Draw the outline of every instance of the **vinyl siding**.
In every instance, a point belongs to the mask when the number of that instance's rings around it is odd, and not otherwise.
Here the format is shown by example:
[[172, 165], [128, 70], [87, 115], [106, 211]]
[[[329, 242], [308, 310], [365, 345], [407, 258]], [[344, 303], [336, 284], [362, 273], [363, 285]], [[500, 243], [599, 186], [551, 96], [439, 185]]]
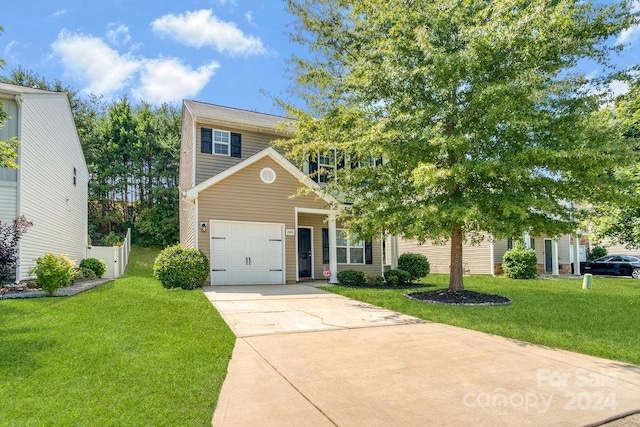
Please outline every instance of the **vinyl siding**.
[[[88, 172], [66, 94], [23, 94], [22, 115], [21, 147], [19, 202], [20, 213], [24, 215], [35, 224], [25, 235], [21, 242], [21, 256], [20, 279], [27, 278], [36, 258], [46, 253], [66, 254], [74, 261], [78, 262], [86, 256], [87, 238], [87, 194]], [[73, 185], [73, 171], [76, 167], [76, 186]]]
[[[322, 253], [323, 255], [322, 236], [322, 228], [328, 228], [325, 216], [312, 214], [300, 213], [298, 217], [298, 226], [306, 226], [313, 227], [313, 254], [314, 278], [318, 280], [324, 279], [323, 274], [324, 268], [329, 268], [329, 264], [323, 264]], [[338, 271], [349, 270], [354, 270], [361, 271], [372, 274], [382, 274], [382, 254], [380, 241], [374, 240], [372, 243], [372, 264], [338, 264]], [[338, 221], [337, 228], [341, 228], [341, 225]]]
[[[617, 244], [613, 243], [610, 239], [606, 239], [599, 244], [607, 249], [607, 254], [612, 254], [637, 255], [640, 254], [640, 249], [629, 249], [624, 245]], [[595, 244], [591, 243], [591, 248], [597, 245]]]
[[[428, 242], [422, 245], [413, 240], [399, 239], [398, 246], [400, 255], [407, 252], [420, 253], [426, 256], [430, 263], [430, 272], [437, 273], [450, 274], [450, 256], [451, 246], [449, 242], [443, 245], [438, 245]], [[463, 262], [467, 263], [471, 274], [492, 274], [491, 268], [492, 264], [490, 257], [490, 246], [489, 242], [485, 240], [478, 245], [463, 244]]]
[[[189, 189], [193, 187], [193, 149], [193, 121], [192, 116], [186, 105], [183, 105], [183, 111], [181, 137], [180, 166], [179, 177], [179, 186], [181, 194]], [[195, 247], [194, 235], [195, 209], [194, 204], [186, 201], [180, 195], [179, 208], [180, 234], [180, 244], [187, 247]]]
[[180, 203], [180, 244], [185, 247], [195, 247], [195, 204], [187, 201], [181, 198]]
[[[257, 153], [270, 146], [273, 140], [278, 140], [279, 136], [266, 133], [258, 133], [225, 126], [219, 126], [212, 123], [197, 122], [196, 127], [196, 142], [195, 146], [196, 156], [196, 176], [195, 185], [200, 183], [239, 163], [243, 160]], [[242, 134], [242, 145], [241, 158], [215, 154], [201, 153], [200, 148], [202, 127], [238, 133]]]
[[[243, 169], [213, 186], [201, 192], [198, 199], [198, 213], [197, 224], [204, 221], [208, 224], [210, 220], [222, 220], [263, 222], [284, 224], [285, 229], [295, 229], [295, 208], [299, 207], [319, 209], [328, 209], [327, 203], [313, 195], [292, 198], [301, 184], [291, 174], [270, 158], [266, 157]], [[285, 236], [285, 262], [286, 282], [290, 283], [296, 281], [296, 236]], [[266, 184], [260, 180], [259, 174], [263, 167], [270, 167], [277, 173], [276, 181], [271, 184]], [[208, 232], [199, 232], [198, 246], [206, 256], [210, 258], [210, 244]], [[318, 243], [314, 234], [314, 244]]]
[[17, 190], [16, 183], [12, 182], [4, 182], [0, 181], [0, 221], [4, 223], [10, 223], [17, 215]]

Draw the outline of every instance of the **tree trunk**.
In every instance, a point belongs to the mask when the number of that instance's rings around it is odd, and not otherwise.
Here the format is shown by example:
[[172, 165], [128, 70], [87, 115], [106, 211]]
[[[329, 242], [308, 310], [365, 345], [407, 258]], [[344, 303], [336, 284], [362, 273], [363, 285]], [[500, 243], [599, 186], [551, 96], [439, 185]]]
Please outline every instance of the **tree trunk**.
[[460, 291], [464, 290], [463, 281], [463, 260], [462, 227], [456, 224], [452, 230], [451, 241], [450, 279], [449, 286], [449, 291]]

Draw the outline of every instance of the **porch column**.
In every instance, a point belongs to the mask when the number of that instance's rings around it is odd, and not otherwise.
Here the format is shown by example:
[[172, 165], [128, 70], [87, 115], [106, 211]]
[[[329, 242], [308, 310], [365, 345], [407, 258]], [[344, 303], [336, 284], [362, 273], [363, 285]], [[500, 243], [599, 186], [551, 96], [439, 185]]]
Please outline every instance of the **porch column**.
[[579, 249], [579, 238], [577, 232], [573, 237], [573, 248], [574, 270], [574, 274], [577, 275], [581, 275], [580, 270]]
[[334, 284], [338, 284], [337, 275], [337, 271], [338, 267], [337, 262], [337, 244], [336, 237], [337, 230], [335, 217], [330, 217], [328, 221], [329, 245], [329, 267], [331, 274], [330, 278], [329, 283]]
[[397, 269], [398, 267], [398, 237], [394, 235], [395, 236], [391, 236], [391, 268], [393, 269]]
[[557, 237], [554, 237], [552, 241], [552, 274], [554, 275], [558, 275], [559, 273], [558, 256], [558, 241]]
[[530, 235], [528, 231], [525, 231], [524, 234], [523, 239], [524, 237], [524, 243], [525, 249], [531, 249], [530, 239]]
[[495, 262], [495, 251], [494, 240], [493, 236], [489, 236], [490, 250], [490, 274], [495, 277], [495, 266], [494, 268]]

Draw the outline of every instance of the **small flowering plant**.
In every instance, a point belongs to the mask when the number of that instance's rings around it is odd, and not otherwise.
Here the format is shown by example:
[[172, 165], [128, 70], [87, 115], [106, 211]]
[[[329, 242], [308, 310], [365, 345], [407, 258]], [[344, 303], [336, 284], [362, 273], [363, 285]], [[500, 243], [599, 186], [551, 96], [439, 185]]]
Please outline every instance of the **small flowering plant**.
[[329, 280], [331, 276], [331, 271], [329, 269], [325, 268], [323, 271], [323, 275], [325, 279]]

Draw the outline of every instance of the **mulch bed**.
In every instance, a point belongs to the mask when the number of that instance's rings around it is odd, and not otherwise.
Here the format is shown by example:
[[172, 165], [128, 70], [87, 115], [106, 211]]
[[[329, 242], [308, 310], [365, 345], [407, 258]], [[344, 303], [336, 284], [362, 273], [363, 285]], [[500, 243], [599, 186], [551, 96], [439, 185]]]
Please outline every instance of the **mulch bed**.
[[[48, 297], [49, 295], [44, 291], [39, 288], [30, 288], [25, 285], [12, 285], [4, 288], [0, 288], [0, 299], [16, 299], [35, 298]], [[78, 281], [68, 287], [60, 288], [57, 290], [54, 296], [58, 297], [63, 296], [72, 296], [113, 280], [108, 278], [102, 278], [98, 279], [94, 279]]]
[[486, 294], [466, 290], [460, 291], [452, 291], [445, 289], [443, 290], [421, 292], [416, 292], [405, 294], [410, 299], [430, 303], [446, 305], [459, 305], [472, 306], [507, 305], [513, 302], [508, 298], [500, 295]]

